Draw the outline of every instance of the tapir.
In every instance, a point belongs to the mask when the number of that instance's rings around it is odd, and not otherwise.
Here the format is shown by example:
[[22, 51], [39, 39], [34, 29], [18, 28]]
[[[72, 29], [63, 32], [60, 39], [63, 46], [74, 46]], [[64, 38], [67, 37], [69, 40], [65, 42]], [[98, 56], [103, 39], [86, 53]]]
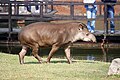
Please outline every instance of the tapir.
[[45, 22], [34, 22], [36, 23], [32, 23], [28, 25], [21, 29], [21, 30], [18, 36], [18, 41], [19, 39], [21, 46], [22, 44], [22, 49], [19, 54], [19, 58], [20, 64], [24, 64], [24, 57], [27, 52], [28, 48], [31, 48], [32, 49], [32, 53], [34, 57], [38, 60], [39, 63], [42, 63], [42, 59], [41, 58], [38, 54], [38, 52], [39, 48], [46, 47], [51, 47], [51, 51], [50, 51], [46, 62], [49, 63], [54, 53], [61, 47], [63, 47], [66, 55], [67, 60], [69, 64], [72, 63], [70, 55], [70, 48], [71, 44], [79, 40], [86, 41], [96, 42], [96, 36], [95, 38], [94, 34], [90, 33], [87, 28], [85, 24], [80, 22], [71, 22], [61, 23]]

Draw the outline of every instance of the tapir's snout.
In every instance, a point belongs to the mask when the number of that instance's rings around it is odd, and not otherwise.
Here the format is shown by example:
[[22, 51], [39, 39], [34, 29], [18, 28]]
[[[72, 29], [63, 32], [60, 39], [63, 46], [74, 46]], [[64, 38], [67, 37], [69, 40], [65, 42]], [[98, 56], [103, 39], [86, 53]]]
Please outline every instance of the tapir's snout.
[[96, 37], [92, 34], [91, 33], [87, 35], [88, 36], [84, 38], [83, 41], [92, 42], [96, 43], [97, 41], [96, 42]]
[[89, 34], [88, 36], [91, 40], [92, 42], [96, 43], [97, 42], [96, 38], [93, 34]]

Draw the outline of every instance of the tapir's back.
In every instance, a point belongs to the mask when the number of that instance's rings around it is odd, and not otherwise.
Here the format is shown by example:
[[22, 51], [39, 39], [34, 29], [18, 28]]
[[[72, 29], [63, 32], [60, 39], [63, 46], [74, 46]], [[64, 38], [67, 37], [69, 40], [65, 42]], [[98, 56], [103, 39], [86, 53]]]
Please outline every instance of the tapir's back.
[[33, 23], [29, 25], [22, 29], [19, 35], [19, 39], [22, 45], [23, 44], [25, 45], [29, 43], [32, 44], [35, 42], [37, 43], [38, 41], [39, 45], [51, 44], [49, 45], [52, 45], [54, 43], [59, 43], [63, 44], [69, 42], [71, 39], [74, 33], [75, 34], [77, 32], [76, 27], [76, 25], [71, 23], [67, 23], [59, 24], [44, 22], [36, 22], [38, 23]]

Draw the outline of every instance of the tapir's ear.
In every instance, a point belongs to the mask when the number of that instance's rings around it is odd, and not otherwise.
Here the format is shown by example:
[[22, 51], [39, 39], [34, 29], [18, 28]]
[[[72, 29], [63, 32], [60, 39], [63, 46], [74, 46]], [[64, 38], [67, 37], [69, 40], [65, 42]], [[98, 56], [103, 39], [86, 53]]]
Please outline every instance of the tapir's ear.
[[82, 29], [87, 28], [87, 27], [84, 23], [80, 22], [79, 25]]

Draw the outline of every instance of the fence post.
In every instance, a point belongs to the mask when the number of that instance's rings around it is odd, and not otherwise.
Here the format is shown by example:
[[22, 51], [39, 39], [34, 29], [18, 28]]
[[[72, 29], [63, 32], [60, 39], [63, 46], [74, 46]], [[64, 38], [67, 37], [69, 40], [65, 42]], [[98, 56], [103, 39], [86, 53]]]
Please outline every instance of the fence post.
[[40, 4], [40, 16], [42, 19], [43, 15], [43, 1], [41, 1]]
[[8, 17], [9, 17], [8, 21], [9, 29], [9, 33], [13, 31], [12, 29], [11, 22], [12, 24], [11, 20], [12, 10], [12, 6], [10, 1], [9, 0], [8, 6], [8, 10], [9, 14]]
[[12, 23], [11, 17], [12, 13], [12, 4], [9, 0], [8, 5], [8, 19], [9, 17], [8, 22], [9, 29], [8, 40], [8, 45], [7, 43], [8, 47], [7, 48], [9, 53], [11, 53], [11, 47], [9, 45], [9, 41], [11, 41], [11, 33], [13, 30], [11, 25]]
[[45, 6], [44, 4], [45, 8], [45, 13], [47, 13], [48, 5], [48, 0], [45, 0]]
[[50, 1], [51, 5], [51, 11], [53, 11], [53, 0]]
[[108, 16], [107, 9], [107, 4], [104, 4], [104, 39], [106, 39], [108, 32], [108, 25], [107, 14]]
[[70, 15], [73, 19], [74, 15], [74, 5], [72, 1], [70, 4]]

